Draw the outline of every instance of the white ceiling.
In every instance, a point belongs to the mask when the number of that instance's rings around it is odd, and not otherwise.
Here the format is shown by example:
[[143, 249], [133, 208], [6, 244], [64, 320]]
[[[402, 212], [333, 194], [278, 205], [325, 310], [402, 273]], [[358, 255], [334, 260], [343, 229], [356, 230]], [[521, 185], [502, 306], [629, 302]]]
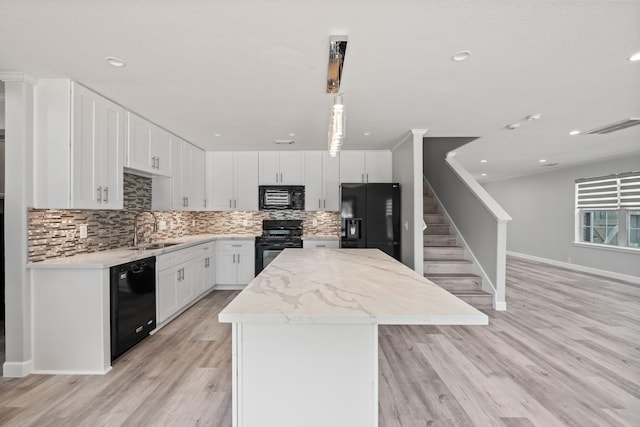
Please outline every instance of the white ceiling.
[[[331, 96], [325, 93], [329, 36], [347, 34], [349, 39], [342, 83], [347, 119], [346, 149], [391, 149], [413, 128], [428, 129], [427, 137], [475, 136], [479, 138], [457, 151], [456, 158], [476, 176], [485, 171], [487, 180], [542, 171], [538, 160], [544, 158], [561, 166], [640, 152], [640, 126], [605, 136], [568, 136], [570, 129], [586, 130], [640, 114], [640, 62], [626, 61], [632, 53], [640, 51], [640, 1], [540, 1], [368, 0], [215, 0], [78, 0], [72, 1], [0, 0], [0, 71], [22, 71], [35, 78], [67, 77], [82, 83], [207, 150], [281, 149], [272, 140], [295, 138], [293, 149], [325, 149]], [[469, 60], [457, 64], [449, 58], [460, 49], [473, 51]], [[105, 56], [122, 57], [128, 65], [120, 70], [106, 64]], [[537, 122], [526, 122], [525, 116], [536, 113], [543, 115]], [[513, 122], [523, 123], [519, 130], [511, 131], [504, 127]]]

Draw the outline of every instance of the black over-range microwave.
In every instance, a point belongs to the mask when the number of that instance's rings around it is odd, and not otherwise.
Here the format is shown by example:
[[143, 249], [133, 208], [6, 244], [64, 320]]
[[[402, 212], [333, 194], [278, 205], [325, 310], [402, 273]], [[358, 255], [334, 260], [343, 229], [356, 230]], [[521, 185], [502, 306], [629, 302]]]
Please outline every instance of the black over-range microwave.
[[259, 210], [304, 210], [305, 198], [304, 186], [284, 186], [272, 185], [270, 186], [259, 186]]

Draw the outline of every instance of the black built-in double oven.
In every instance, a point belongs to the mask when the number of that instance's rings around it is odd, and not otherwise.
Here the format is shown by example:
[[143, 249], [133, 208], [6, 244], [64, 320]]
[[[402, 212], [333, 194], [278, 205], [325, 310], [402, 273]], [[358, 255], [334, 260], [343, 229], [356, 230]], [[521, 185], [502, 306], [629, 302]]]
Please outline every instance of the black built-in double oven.
[[257, 236], [255, 242], [255, 274], [257, 275], [281, 252], [287, 248], [303, 248], [302, 237], [302, 220], [263, 220], [263, 232], [262, 236]]

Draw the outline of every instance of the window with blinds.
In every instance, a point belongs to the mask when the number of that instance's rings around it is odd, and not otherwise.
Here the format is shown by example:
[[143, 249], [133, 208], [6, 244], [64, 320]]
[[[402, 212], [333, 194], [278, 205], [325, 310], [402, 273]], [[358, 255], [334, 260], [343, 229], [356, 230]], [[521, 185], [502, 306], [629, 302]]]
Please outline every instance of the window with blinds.
[[576, 239], [582, 242], [635, 248], [639, 248], [640, 233], [638, 227], [640, 219], [640, 172], [630, 172], [593, 178], [587, 178], [576, 180], [576, 220], [578, 224]]

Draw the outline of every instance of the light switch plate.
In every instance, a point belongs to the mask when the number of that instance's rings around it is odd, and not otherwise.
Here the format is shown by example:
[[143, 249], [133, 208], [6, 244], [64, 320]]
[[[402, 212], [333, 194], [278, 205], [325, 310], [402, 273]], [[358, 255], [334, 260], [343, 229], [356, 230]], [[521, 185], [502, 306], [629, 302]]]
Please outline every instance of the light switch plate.
[[79, 225], [79, 230], [80, 238], [83, 239], [88, 237], [88, 225], [86, 224], [83, 224]]
[[166, 221], [164, 220], [162, 220], [158, 222], [158, 228], [161, 230], [165, 230], [167, 227]]

